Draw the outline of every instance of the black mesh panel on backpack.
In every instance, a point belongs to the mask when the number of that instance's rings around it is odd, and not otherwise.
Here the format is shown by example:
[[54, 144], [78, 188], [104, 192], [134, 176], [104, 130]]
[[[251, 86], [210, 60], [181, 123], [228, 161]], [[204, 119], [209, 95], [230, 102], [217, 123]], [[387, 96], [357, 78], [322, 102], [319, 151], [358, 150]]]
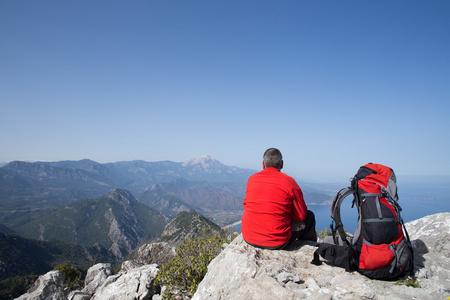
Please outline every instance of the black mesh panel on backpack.
[[360, 210], [362, 226], [361, 231], [360, 239], [364, 238], [372, 243], [377, 244], [385, 243], [388, 241], [392, 241], [399, 235], [399, 226], [396, 221], [398, 217], [377, 197], [373, 196], [369, 196], [363, 198]]

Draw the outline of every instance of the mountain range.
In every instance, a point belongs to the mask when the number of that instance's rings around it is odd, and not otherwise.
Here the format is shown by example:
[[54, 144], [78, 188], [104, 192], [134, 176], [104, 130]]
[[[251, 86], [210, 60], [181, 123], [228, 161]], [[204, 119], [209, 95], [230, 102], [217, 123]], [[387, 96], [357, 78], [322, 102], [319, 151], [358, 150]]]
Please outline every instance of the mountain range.
[[64, 205], [56, 210], [40, 218], [36, 219], [17, 228], [23, 236], [39, 240], [58, 240], [69, 243], [85, 246], [92, 246], [97, 244], [107, 249], [117, 258], [125, 256], [135, 248], [140, 241], [159, 237], [163, 231], [167, 221], [164, 216], [136, 200], [132, 194], [126, 190], [116, 189], [98, 198], [75, 201]]
[[[245, 195], [246, 182], [249, 176], [257, 171], [253, 170], [227, 166], [207, 155], [182, 162], [163, 161], [157, 162], [149, 162], [138, 160], [103, 164], [87, 159], [76, 161], [38, 162], [33, 163], [20, 161], [11, 162], [0, 168], [0, 223], [11, 228], [17, 228], [58, 208], [62, 205], [78, 200], [99, 197], [115, 189], [125, 189], [129, 191], [141, 202], [163, 212], [163, 205], [167, 206], [167, 217], [172, 218], [180, 211], [198, 211], [209, 217], [219, 215], [224, 211], [232, 211], [231, 215], [236, 215], [235, 210], [242, 210], [242, 200]], [[306, 187], [304, 191], [306, 201], [312, 203], [322, 203], [331, 200], [329, 195], [315, 191]], [[227, 221], [235, 222], [225, 217], [215, 221], [221, 223]]]
[[147, 189], [155, 184], [168, 183], [180, 179], [184, 179], [183, 186], [187, 186], [190, 182], [201, 182], [205, 185], [217, 186], [220, 190], [225, 185], [227, 191], [242, 198], [242, 193], [246, 180], [254, 171], [235, 167], [226, 166], [209, 156], [206, 156], [182, 163], [168, 161], [156, 162], [134, 161], [101, 164], [90, 160], [49, 162], [31, 162], [14, 161], [0, 168], [0, 224], [13, 228], [20, 226], [51, 211], [56, 209], [60, 206], [78, 200], [99, 197], [116, 188], [128, 190], [138, 198]]
[[[138, 160], [103, 164], [90, 160], [46, 162], [32, 162], [15, 161], [7, 164], [0, 168], [0, 231], [7, 233], [15, 233], [25, 237], [43, 240], [56, 239], [74, 242], [80, 245], [90, 245], [92, 225], [109, 210], [120, 219], [136, 222], [139, 213], [152, 209], [152, 214], [158, 213], [163, 216], [153, 218], [172, 220], [179, 212], [199, 212], [221, 226], [233, 223], [239, 220], [242, 214], [242, 200], [245, 196], [246, 180], [257, 171], [227, 166], [207, 155], [182, 162], [163, 161], [157, 162], [147, 162]], [[125, 197], [135, 207], [142, 206], [132, 215], [124, 215], [126, 211], [120, 211], [118, 203], [108, 204], [98, 200], [114, 190], [128, 193]], [[325, 203], [330, 200], [330, 196], [306, 187], [304, 193], [306, 201], [312, 203]], [[131, 246], [135, 243], [139, 234], [145, 231], [147, 237], [156, 236], [163, 225], [159, 225], [152, 232], [137, 228], [133, 229], [136, 233]], [[61, 236], [62, 228], [69, 228], [78, 235], [70, 237]], [[108, 249], [112, 246], [110, 239], [105, 239], [101, 245]], [[116, 249], [116, 254], [128, 252], [121, 249]], [[90, 206], [98, 209], [89, 211]], [[101, 206], [92, 203], [105, 203]], [[84, 228], [88, 228], [87, 232], [83, 233]], [[121, 225], [126, 227], [125, 222]]]
[[[215, 232], [222, 226], [233, 223], [240, 219], [243, 213], [242, 204], [248, 177], [257, 171], [227, 166], [209, 156], [204, 156], [183, 162], [162, 161], [158, 162], [133, 161], [102, 164], [91, 160], [47, 162], [32, 162], [13, 161], [0, 168], [0, 269], [4, 271], [2, 279], [12, 276], [29, 274], [30, 270], [40, 273], [52, 268], [57, 263], [67, 261], [76, 267], [83, 268], [97, 261], [120, 261], [147, 240], [163, 240], [177, 247], [185, 238], [192, 237], [206, 229]], [[305, 199], [317, 203], [331, 200], [329, 195], [307, 188], [304, 191]]]

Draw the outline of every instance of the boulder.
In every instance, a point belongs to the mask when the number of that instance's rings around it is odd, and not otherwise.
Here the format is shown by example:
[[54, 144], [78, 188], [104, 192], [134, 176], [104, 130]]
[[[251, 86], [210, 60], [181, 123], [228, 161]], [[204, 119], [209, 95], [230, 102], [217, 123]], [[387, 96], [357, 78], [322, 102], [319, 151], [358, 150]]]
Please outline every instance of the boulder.
[[269, 250], [261, 249], [248, 245], [240, 235], [209, 264], [207, 274], [199, 285], [198, 289], [192, 300], [207, 299], [312, 299], [445, 299], [450, 296], [450, 270], [448, 260], [450, 253], [449, 249], [450, 225], [450, 212], [425, 217], [416, 221], [406, 223], [415, 251], [415, 274], [419, 284], [418, 288], [407, 286], [403, 281], [388, 281], [372, 280], [356, 272], [347, 272], [342, 268], [330, 266], [324, 263], [319, 266], [311, 264], [316, 247], [312, 243], [306, 242], [298, 242], [284, 250]]
[[99, 263], [89, 268], [86, 275], [85, 282], [85, 286], [82, 292], [91, 295], [93, 295], [97, 289], [99, 287], [105, 282], [107, 278], [113, 274], [113, 272], [111, 269], [111, 265], [108, 263]]
[[450, 263], [449, 259], [450, 255], [450, 213], [441, 213], [406, 223], [406, 227], [415, 250], [415, 277], [419, 280], [421, 287], [431, 290], [442, 290], [445, 286], [447, 289], [447, 296], [450, 296]]
[[140, 247], [130, 255], [131, 259], [127, 262], [135, 264], [133, 266], [140, 266], [148, 264], [152, 264], [157, 263], [155, 264], [161, 265], [167, 262], [175, 256], [176, 251], [174, 247], [168, 243], [164, 242], [157, 242], [155, 243], [149, 243], [145, 244]]
[[73, 291], [69, 294], [68, 299], [71, 300], [89, 300], [93, 297], [90, 294], [79, 291]]
[[115, 275], [109, 276], [106, 280], [95, 292], [91, 300], [124, 300], [133, 299], [140, 300], [151, 299], [153, 295], [160, 292], [152, 284], [152, 283], [156, 276], [158, 271], [157, 264], [145, 265], [138, 268], [123, 270]]
[[40, 276], [33, 285], [27, 292], [16, 299], [21, 300], [39, 300], [43, 299], [48, 300], [65, 300], [67, 299], [64, 294], [63, 286], [64, 280], [64, 275], [59, 271], [52, 271]]

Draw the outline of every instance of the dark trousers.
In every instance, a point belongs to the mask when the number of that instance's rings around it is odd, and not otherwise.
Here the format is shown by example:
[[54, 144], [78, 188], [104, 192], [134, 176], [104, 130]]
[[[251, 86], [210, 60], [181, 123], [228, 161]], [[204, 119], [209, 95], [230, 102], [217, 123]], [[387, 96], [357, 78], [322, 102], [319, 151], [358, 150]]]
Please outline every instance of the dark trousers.
[[274, 250], [279, 250], [283, 249], [288, 245], [298, 240], [305, 240], [310, 241], [317, 242], [317, 237], [315, 228], [316, 222], [314, 213], [308, 209], [307, 215], [304, 221], [292, 221], [291, 225], [292, 229], [292, 235], [289, 241], [281, 246], [271, 247], [267, 247], [255, 245], [247, 242], [249, 244], [256, 247], [265, 249]]
[[291, 223], [293, 234], [292, 232], [291, 240], [305, 240], [310, 241], [317, 242], [317, 236], [315, 228], [316, 222], [314, 213], [308, 209], [306, 219], [303, 221], [294, 221]]

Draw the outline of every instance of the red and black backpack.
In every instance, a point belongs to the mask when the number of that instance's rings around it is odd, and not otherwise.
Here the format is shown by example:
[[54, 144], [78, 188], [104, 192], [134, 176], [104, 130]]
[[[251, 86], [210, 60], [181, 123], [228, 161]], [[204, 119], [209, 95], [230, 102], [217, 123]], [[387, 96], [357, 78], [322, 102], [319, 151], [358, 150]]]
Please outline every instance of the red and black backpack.
[[[351, 186], [340, 190], [334, 198], [331, 205], [331, 216], [333, 220], [331, 225], [332, 237], [326, 238], [323, 243], [319, 243], [319, 248], [315, 251], [313, 263], [320, 264], [319, 255], [323, 257], [330, 264], [346, 268], [347, 271], [357, 271], [370, 278], [388, 280], [395, 279], [403, 275], [412, 274], [414, 265], [413, 250], [409, 237], [400, 214], [401, 209], [398, 203], [397, 185], [395, 173], [391, 168], [378, 164], [369, 163], [361, 167], [351, 182]], [[356, 229], [353, 236], [348, 235], [345, 231], [341, 218], [340, 209], [342, 201], [349, 195], [353, 195], [353, 205], [356, 205], [358, 212], [358, 220]]]

